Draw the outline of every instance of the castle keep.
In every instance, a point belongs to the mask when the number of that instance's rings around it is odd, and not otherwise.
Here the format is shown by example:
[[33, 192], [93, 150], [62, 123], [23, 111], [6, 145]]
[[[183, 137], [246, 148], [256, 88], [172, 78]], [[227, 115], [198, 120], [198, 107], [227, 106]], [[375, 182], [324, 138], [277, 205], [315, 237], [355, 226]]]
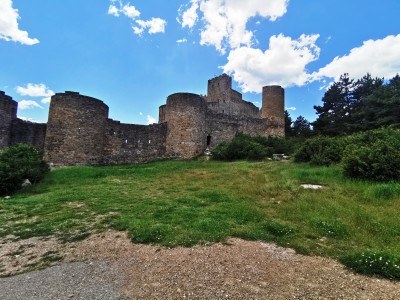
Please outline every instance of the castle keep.
[[159, 108], [159, 124], [145, 125], [124, 124], [108, 118], [109, 107], [100, 100], [73, 92], [58, 93], [52, 96], [47, 124], [30, 123], [17, 118], [17, 102], [0, 90], [0, 148], [24, 143], [33, 145], [42, 150], [46, 161], [55, 166], [83, 164], [122, 164], [144, 162], [170, 158], [193, 158], [203, 153], [207, 148], [211, 150], [222, 142], [230, 140], [239, 132], [255, 136], [284, 136], [284, 90], [279, 86], [267, 86], [262, 89], [262, 106], [261, 111], [253, 104], [242, 99], [242, 94], [232, 89], [232, 78], [224, 74], [208, 81], [208, 89], [207, 96], [188, 93], [178, 93], [168, 96], [166, 104]]

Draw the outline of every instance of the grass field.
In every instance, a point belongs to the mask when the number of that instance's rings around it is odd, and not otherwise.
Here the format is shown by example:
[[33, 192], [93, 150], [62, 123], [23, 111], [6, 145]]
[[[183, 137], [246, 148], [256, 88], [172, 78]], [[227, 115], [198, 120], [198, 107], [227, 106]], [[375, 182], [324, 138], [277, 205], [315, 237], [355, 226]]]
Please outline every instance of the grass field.
[[[52, 171], [42, 183], [15, 195], [10, 200], [0, 200], [0, 237], [12, 234], [22, 238], [37, 236], [55, 235], [66, 241], [81, 239], [94, 232], [99, 232], [109, 228], [128, 231], [133, 243], [154, 243], [166, 246], [205, 244], [227, 240], [228, 236], [252, 240], [274, 241], [286, 247], [291, 247], [302, 253], [337, 258], [357, 271], [381, 275], [400, 280], [400, 183], [383, 184], [351, 180], [343, 177], [339, 169], [334, 167], [324, 168], [286, 162], [239, 162], [227, 163], [211, 161], [166, 161], [140, 165], [96, 167], [70, 167]], [[326, 187], [321, 190], [305, 190], [299, 186], [303, 183], [321, 184]], [[364, 271], [365, 265], [371, 265]]]

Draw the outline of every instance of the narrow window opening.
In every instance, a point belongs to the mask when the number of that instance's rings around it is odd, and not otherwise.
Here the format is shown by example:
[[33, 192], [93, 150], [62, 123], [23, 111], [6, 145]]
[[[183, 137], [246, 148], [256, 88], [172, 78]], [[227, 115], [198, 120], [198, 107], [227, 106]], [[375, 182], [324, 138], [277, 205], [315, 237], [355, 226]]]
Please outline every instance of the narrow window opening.
[[211, 142], [211, 137], [209, 134], [207, 137], [207, 146], [210, 146]]

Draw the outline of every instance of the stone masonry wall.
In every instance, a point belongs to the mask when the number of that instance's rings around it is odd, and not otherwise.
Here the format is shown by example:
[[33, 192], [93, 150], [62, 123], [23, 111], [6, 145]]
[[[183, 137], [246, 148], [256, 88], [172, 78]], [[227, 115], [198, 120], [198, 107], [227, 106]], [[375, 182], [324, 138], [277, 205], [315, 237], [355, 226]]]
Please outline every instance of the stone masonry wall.
[[28, 122], [20, 119], [15, 119], [12, 123], [12, 128], [10, 142], [10, 146], [14, 146], [20, 144], [27, 144], [32, 145], [38, 149], [42, 151], [44, 150], [44, 145], [47, 125], [45, 124]]
[[17, 106], [18, 106], [17, 102], [13, 100], [10, 96], [5, 95], [4, 91], [0, 91], [0, 149], [10, 146], [11, 130], [13, 120], [17, 119]]
[[265, 119], [242, 117], [244, 116], [233, 116], [221, 114], [207, 113], [207, 132], [208, 140], [210, 143], [208, 146], [210, 150], [214, 149], [219, 144], [226, 141], [229, 141], [234, 138], [237, 133], [242, 133], [247, 134], [253, 136], [268, 136], [268, 124]]
[[242, 100], [242, 94], [241, 94], [231, 89], [219, 94], [219, 96], [215, 102], [209, 102], [209, 98], [207, 101], [207, 105], [210, 110], [215, 113], [220, 113], [229, 115], [244, 116], [255, 118], [260, 118], [260, 110], [253, 103]]
[[125, 124], [109, 119], [107, 122], [103, 156], [103, 163], [108, 164], [126, 164], [152, 161], [166, 158], [166, 141], [167, 125], [165, 124], [141, 125]]
[[179, 93], [168, 96], [165, 113], [165, 118], [168, 127], [167, 131], [166, 150], [169, 155], [178, 156], [184, 158], [192, 158], [202, 154], [206, 146], [206, 137], [205, 133], [206, 125], [206, 112], [207, 110], [206, 103], [203, 97], [195, 94], [185, 93]]
[[101, 101], [94, 98], [81, 95], [75, 92], [57, 93], [52, 97], [49, 114], [45, 145], [45, 160], [54, 165], [99, 164], [103, 161], [103, 157], [104, 139], [108, 116], [108, 106]]
[[209, 110], [215, 113], [219, 113], [231, 115], [244, 116], [256, 118], [260, 118], [260, 111], [253, 103], [249, 102], [243, 100], [242, 94], [237, 91], [232, 89], [232, 78], [226, 74], [222, 74], [222, 75], [214, 78], [208, 81], [208, 93], [205, 99], [207, 103]]
[[280, 86], [264, 86], [262, 92], [262, 117], [278, 123], [284, 123], [284, 89]]
[[242, 99], [242, 94], [232, 89], [232, 78], [224, 74], [209, 81], [207, 96], [185, 93], [178, 93], [169, 96], [165, 105], [159, 108], [159, 123], [147, 126], [121, 123], [108, 118], [108, 107], [100, 100], [73, 92], [58, 93], [52, 97], [47, 125], [27, 122], [16, 118], [17, 103], [0, 91], [0, 148], [21, 143], [28, 143], [44, 150], [44, 157], [46, 161], [55, 166], [83, 164], [123, 164], [145, 162], [174, 157], [189, 159], [202, 154], [207, 147], [212, 150], [220, 143], [230, 140], [239, 132], [255, 136], [284, 136], [284, 91], [280, 86], [263, 87], [263, 102], [261, 111], [253, 104]]

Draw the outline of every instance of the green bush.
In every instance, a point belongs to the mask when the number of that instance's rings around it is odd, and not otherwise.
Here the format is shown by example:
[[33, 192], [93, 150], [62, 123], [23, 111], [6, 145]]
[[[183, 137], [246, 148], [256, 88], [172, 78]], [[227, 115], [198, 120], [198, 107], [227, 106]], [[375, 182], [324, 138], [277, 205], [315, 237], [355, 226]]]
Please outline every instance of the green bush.
[[261, 160], [267, 157], [271, 157], [273, 153], [280, 153], [288, 155], [292, 154], [292, 153], [302, 139], [296, 138], [290, 138], [290, 139], [278, 137], [260, 137], [262, 136], [252, 137], [241, 133], [236, 135], [232, 141], [219, 144], [213, 151], [213, 155], [214, 159], [227, 161], [240, 160]]
[[278, 153], [283, 154], [290, 155], [293, 153], [297, 146], [302, 140], [301, 138], [295, 138], [293, 137], [289, 138], [275, 137], [269, 136], [271, 137], [256, 137], [252, 138], [254, 141], [264, 146], [269, 147], [273, 149], [272, 153]]
[[295, 154], [294, 157], [295, 162], [308, 162], [314, 165], [327, 166], [338, 163], [341, 161], [342, 156], [344, 148], [344, 140], [340, 138], [334, 138], [322, 136], [317, 136], [319, 137], [312, 138], [305, 141]]
[[213, 152], [213, 157], [218, 160], [224, 160], [229, 161], [245, 159], [252, 160], [261, 160], [267, 157], [272, 155], [273, 149], [258, 142], [257, 139], [243, 134], [239, 134], [230, 142], [226, 142], [222, 143], [216, 147]]
[[392, 129], [380, 129], [354, 135], [348, 138], [349, 145], [346, 148], [343, 155], [343, 162], [342, 162], [344, 174], [353, 178], [368, 179], [378, 181], [385, 181], [400, 180], [400, 131]]
[[12, 193], [21, 188], [21, 185], [25, 179], [29, 179], [31, 183], [37, 183], [42, 179], [49, 170], [47, 163], [43, 161], [41, 153], [37, 149], [32, 146], [26, 145], [20, 145], [12, 147], [6, 148], [0, 151], [0, 195], [4, 195]]
[[371, 275], [377, 275], [381, 276], [385, 278], [395, 279], [400, 280], [400, 258], [388, 253], [367, 252], [363, 252], [345, 256], [340, 259], [343, 264], [350, 268], [359, 273]]

